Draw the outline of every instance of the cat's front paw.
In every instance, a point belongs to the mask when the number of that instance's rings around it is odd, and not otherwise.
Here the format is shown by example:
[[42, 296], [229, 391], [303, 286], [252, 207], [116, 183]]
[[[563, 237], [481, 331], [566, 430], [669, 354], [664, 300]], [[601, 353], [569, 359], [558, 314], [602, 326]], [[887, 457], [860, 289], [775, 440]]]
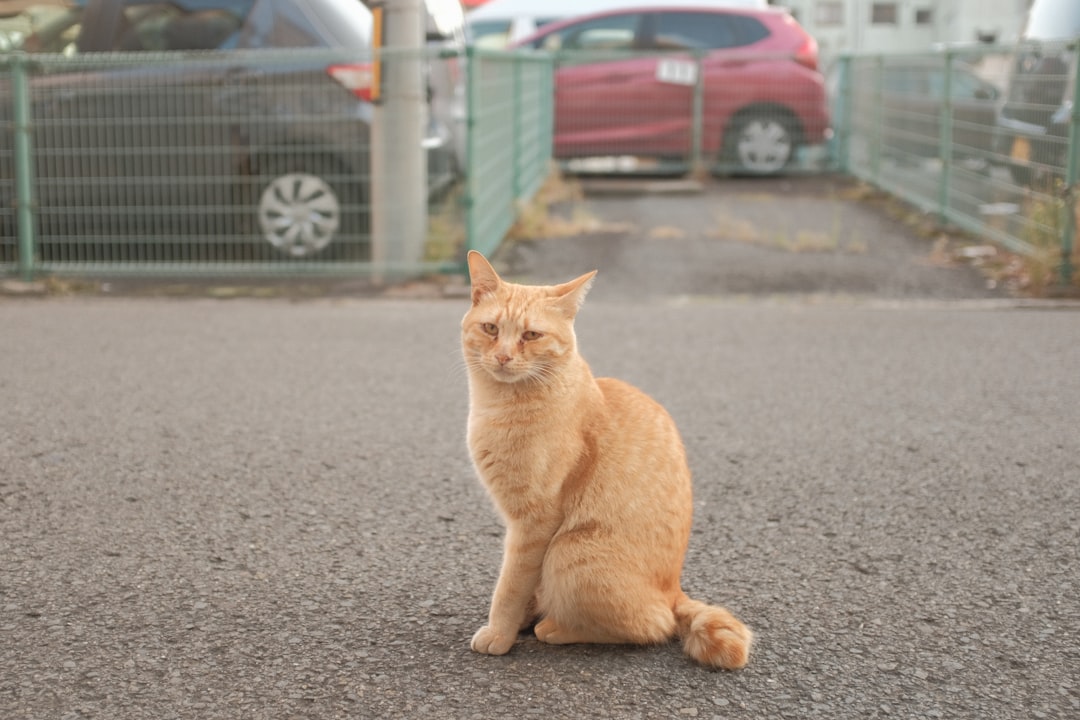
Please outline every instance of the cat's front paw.
[[515, 642], [516, 638], [514, 634], [499, 633], [490, 626], [484, 626], [477, 631], [471, 640], [471, 649], [476, 652], [493, 655], [502, 655], [507, 653]]

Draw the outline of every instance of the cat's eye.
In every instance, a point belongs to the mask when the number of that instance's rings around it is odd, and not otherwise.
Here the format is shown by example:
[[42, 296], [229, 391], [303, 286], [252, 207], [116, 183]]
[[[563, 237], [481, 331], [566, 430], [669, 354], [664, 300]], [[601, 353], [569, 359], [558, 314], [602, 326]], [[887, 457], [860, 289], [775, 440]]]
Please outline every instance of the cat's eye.
[[498, 335], [498, 326], [494, 323], [487, 322], [480, 325], [483, 332], [490, 336], [494, 337]]
[[533, 341], [538, 339], [542, 337], [542, 333], [535, 331], [525, 331], [522, 335], [522, 339], [526, 341]]

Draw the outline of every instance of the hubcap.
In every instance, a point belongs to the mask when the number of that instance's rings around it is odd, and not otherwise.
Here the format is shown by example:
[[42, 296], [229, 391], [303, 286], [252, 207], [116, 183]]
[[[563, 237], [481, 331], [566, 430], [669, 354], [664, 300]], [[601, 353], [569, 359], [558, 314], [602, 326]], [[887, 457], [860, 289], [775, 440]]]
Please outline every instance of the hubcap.
[[316, 254], [330, 244], [340, 225], [340, 203], [332, 188], [320, 177], [304, 173], [292, 173], [275, 177], [262, 192], [258, 207], [258, 220], [265, 239], [276, 248], [293, 257], [304, 257]]
[[781, 170], [787, 163], [791, 155], [792, 149], [791, 137], [784, 125], [774, 120], [759, 119], [754, 120], [743, 126], [738, 138], [737, 151], [740, 163], [745, 169], [757, 173], [771, 173]]

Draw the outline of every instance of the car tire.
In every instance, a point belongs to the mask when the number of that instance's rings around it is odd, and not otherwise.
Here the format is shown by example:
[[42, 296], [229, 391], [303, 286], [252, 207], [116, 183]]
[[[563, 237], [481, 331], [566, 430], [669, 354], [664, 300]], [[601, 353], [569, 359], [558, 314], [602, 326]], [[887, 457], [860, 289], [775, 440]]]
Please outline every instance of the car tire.
[[370, 228], [365, 184], [351, 177], [347, 170], [332, 161], [309, 161], [294, 163], [275, 161], [267, 163], [259, 173], [254, 200], [255, 228], [261, 239], [273, 249], [274, 256], [296, 260], [354, 260], [365, 261], [370, 259]]
[[737, 173], [753, 175], [771, 175], [779, 172], [789, 165], [794, 157], [797, 146], [797, 134], [794, 123], [790, 118], [776, 111], [747, 113], [737, 116], [727, 131], [725, 161], [733, 166]]

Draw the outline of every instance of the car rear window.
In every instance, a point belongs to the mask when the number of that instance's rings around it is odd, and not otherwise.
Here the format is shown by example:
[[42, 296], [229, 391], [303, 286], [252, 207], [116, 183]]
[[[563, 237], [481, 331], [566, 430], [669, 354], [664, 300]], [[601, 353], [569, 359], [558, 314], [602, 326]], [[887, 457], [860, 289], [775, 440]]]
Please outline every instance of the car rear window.
[[628, 50], [633, 48], [642, 16], [636, 13], [606, 16], [570, 25], [540, 38], [533, 44], [536, 47], [551, 51], [564, 50]]
[[[330, 46], [348, 48], [355, 50], [366, 50], [370, 45], [371, 30], [372, 22], [370, 13], [360, 0], [321, 0], [317, 2], [303, 2], [275, 0], [274, 5], [277, 12], [276, 23], [282, 23], [285, 18], [294, 23], [313, 39], [318, 38], [325, 38]], [[309, 44], [298, 39], [288, 42], [275, 42], [273, 46], [284, 47], [302, 47]], [[301, 22], [298, 16], [302, 12], [305, 16], [305, 22]]]
[[740, 15], [708, 12], [662, 12], [656, 19], [654, 42], [658, 49], [696, 49], [707, 50], [737, 47], [751, 44], [768, 36], [768, 29], [755, 18]]
[[925, 69], [909, 67], [886, 67], [883, 72], [882, 83], [884, 90], [891, 93], [909, 95], [923, 95], [926, 91]]
[[117, 34], [110, 49], [121, 51], [156, 51], [216, 49], [224, 46], [242, 24], [243, 16], [235, 13], [233, 9], [211, 8], [188, 10], [172, 3], [131, 4], [124, 8], [123, 32]]
[[76, 4], [62, 16], [55, 19], [27, 38], [23, 48], [30, 52], [74, 54], [77, 50], [138, 51], [195, 50], [226, 47], [239, 29], [255, 0], [178, 0], [174, 2], [129, 1], [119, 3], [120, 22], [113, 24], [98, 21], [93, 30], [83, 28], [84, 4]]
[[501, 48], [505, 45], [509, 36], [511, 20], [488, 20], [474, 22], [469, 25], [473, 41], [477, 46]]
[[72, 54], [75, 50], [75, 44], [81, 28], [82, 7], [76, 7], [68, 10], [40, 26], [32, 33], [26, 37], [22, 44], [22, 50], [33, 53], [59, 53]]

